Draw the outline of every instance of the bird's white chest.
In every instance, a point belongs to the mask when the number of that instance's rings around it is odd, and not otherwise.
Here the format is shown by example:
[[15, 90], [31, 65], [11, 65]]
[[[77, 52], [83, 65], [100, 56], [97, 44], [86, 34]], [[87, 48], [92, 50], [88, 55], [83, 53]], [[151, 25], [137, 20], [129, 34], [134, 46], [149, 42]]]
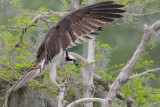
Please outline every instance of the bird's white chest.
[[46, 65], [45, 66], [45, 67], [41, 73], [39, 74], [41, 74], [45, 73], [43, 72], [54, 71], [54, 69], [56, 69], [62, 64], [65, 62], [64, 51], [60, 51], [60, 53], [55, 56], [51, 61], [52, 62], [50, 62]]
[[60, 54], [58, 54], [53, 58], [49, 64], [56, 64], [56, 66], [58, 66], [62, 64], [65, 60], [64, 53], [65, 52], [61, 50], [59, 53]]

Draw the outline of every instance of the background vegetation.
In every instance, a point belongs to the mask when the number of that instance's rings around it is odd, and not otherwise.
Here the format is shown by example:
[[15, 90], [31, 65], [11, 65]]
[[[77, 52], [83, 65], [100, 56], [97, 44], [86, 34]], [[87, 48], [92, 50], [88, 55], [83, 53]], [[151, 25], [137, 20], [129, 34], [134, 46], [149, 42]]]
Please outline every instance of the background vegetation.
[[[37, 50], [39, 45], [46, 33], [49, 28], [53, 26], [61, 17], [44, 17], [39, 20], [35, 23], [31, 23], [33, 19], [38, 13], [50, 11], [48, 10], [63, 12], [69, 12], [73, 10], [72, 4], [71, 0], [5, 0], [1, 0], [0, 9], [0, 98], [1, 102], [3, 103], [5, 96], [4, 92], [16, 82], [24, 73], [29, 68], [34, 65], [35, 57]], [[115, 0], [117, 3], [125, 5], [126, 14], [124, 14], [124, 18], [111, 23], [106, 24], [97, 40], [96, 53], [96, 73], [111, 84], [116, 78], [120, 71], [131, 57], [142, 37], [143, 33], [144, 24], [150, 25], [159, 19], [160, 15], [160, 4], [159, 0]], [[136, 78], [125, 84], [120, 90], [125, 99], [123, 100], [116, 99], [113, 106], [126, 106], [125, 103], [129, 97], [135, 100], [133, 106], [140, 106], [149, 107], [160, 100], [160, 96], [159, 77], [160, 73], [156, 72], [158, 73], [144, 75], [146, 76]], [[159, 66], [160, 61], [159, 34], [156, 34], [149, 43], [146, 51], [139, 60], [134, 69], [132, 75], [152, 69]], [[65, 99], [70, 102], [74, 100], [82, 97], [81, 92], [81, 88], [85, 85], [81, 83], [81, 75], [79, 72], [83, 65], [81, 63], [78, 67], [72, 66], [67, 65], [61, 68], [58, 74], [61, 78], [66, 76], [70, 78], [70, 82], [68, 84], [68, 90]], [[27, 87], [33, 87], [37, 89], [42, 93], [47, 93], [56, 97], [58, 94], [57, 88], [52, 85], [49, 81], [49, 76], [47, 72], [45, 74], [31, 82], [29, 84]], [[81, 45], [68, 50], [73, 51], [78, 53], [86, 58], [86, 53], [84, 47]], [[96, 87], [95, 97], [103, 97], [103, 93], [107, 92], [105, 89], [97, 84]], [[88, 1], [83, 1], [83, 5], [87, 5]], [[97, 107], [100, 105], [96, 103], [93, 105]], [[99, 2], [103, 0], [98, 0], [95, 2]], [[2, 105], [0, 102], [0, 106]]]

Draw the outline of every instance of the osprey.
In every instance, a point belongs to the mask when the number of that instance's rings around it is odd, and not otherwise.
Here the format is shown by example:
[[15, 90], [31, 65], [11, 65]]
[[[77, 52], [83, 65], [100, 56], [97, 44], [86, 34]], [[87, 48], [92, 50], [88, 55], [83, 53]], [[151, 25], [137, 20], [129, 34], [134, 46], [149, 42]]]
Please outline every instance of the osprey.
[[70, 47], [74, 46], [78, 44], [83, 43], [82, 39], [85, 38], [92, 38], [92, 35], [88, 35], [91, 34], [96, 34], [93, 32], [99, 29], [107, 22], [112, 22], [114, 17], [115, 18], [121, 18], [122, 16], [120, 13], [126, 12], [123, 10], [119, 8], [125, 7], [122, 5], [116, 4], [112, 1], [105, 1], [107, 2], [103, 2], [87, 6], [79, 9], [70, 13], [63, 18], [49, 30], [41, 44], [39, 48], [38, 47], [38, 52], [36, 57], [36, 61], [35, 65], [28, 70], [26, 74], [24, 74], [20, 80], [13, 86], [13, 90], [17, 90], [18, 89], [22, 86], [27, 83], [34, 78], [42, 74], [47, 71], [50, 71], [50, 78], [52, 83], [59, 87], [61, 86], [56, 82], [57, 71], [57, 67], [65, 62], [69, 61], [73, 61], [77, 66], [77, 62], [76, 60], [73, 56], [69, 55], [66, 49]]

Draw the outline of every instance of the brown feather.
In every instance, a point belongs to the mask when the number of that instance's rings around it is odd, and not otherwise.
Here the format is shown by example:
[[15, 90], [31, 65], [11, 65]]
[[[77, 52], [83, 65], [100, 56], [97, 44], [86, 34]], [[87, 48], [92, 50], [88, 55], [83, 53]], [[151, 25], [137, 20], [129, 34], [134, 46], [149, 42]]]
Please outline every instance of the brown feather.
[[18, 81], [13, 87], [13, 90], [16, 91], [17, 90], [22, 86], [26, 84], [35, 77], [37, 72], [39, 72], [40, 73], [44, 67], [44, 62], [43, 64], [44, 58], [36, 64], [27, 71]]
[[55, 25], [48, 31], [38, 50], [36, 58], [36, 62], [35, 66], [26, 73], [18, 82], [15, 86], [15, 90], [27, 83], [32, 79], [33, 79], [36, 73], [37, 68], [39, 63], [45, 58], [45, 64], [48, 64], [58, 53], [59, 55], [60, 50], [65, 50], [70, 47], [78, 43], [82, 43], [83, 42], [79, 39], [85, 37], [90, 38], [90, 36], [86, 36], [86, 35], [98, 30], [98, 31], [102, 29], [101, 28], [106, 22], [110, 22], [113, 21], [114, 18], [119, 18], [123, 16], [119, 13], [124, 13], [125, 11], [121, 9], [119, 9], [123, 7], [123, 5], [116, 4], [112, 1], [105, 1], [107, 2], [103, 2], [84, 7], [70, 13], [63, 18]]
[[[83, 21], [85, 21], [97, 27], [95, 28], [97, 29], [99, 27], [103, 26], [105, 21], [103, 18], [104, 21], [102, 22], [101, 22], [98, 20], [93, 18], [87, 17], [83, 19], [85, 20]], [[103, 19], [101, 19], [101, 20], [102, 20]]]
[[46, 46], [45, 47], [44, 49], [44, 46], [40, 46], [40, 51], [38, 51], [37, 58], [43, 58], [44, 52], [42, 51], [45, 51], [47, 61], [46, 63], [48, 63], [48, 61], [51, 61], [53, 57], [59, 53], [61, 48], [64, 50], [73, 45], [78, 38], [82, 36], [85, 36], [90, 33], [98, 29], [98, 27], [102, 27], [103, 26], [105, 22], [110, 22], [114, 20], [111, 18], [119, 18], [123, 16], [118, 13], [122, 13], [126, 11], [120, 9], [118, 9], [124, 6], [122, 5], [116, 4], [115, 5], [113, 1], [106, 1], [108, 2], [104, 2], [88, 6], [82, 8], [78, 10], [72, 12], [62, 19], [54, 26], [52, 28], [47, 34], [47, 39], [45, 39], [45, 43], [41, 44]]

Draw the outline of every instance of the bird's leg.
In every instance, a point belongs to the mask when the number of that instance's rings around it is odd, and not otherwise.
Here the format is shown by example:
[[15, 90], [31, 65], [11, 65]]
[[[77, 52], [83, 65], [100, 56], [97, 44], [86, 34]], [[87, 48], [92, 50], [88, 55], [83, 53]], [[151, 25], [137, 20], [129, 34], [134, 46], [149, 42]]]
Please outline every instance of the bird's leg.
[[57, 73], [56, 64], [50, 64], [50, 78], [51, 82], [59, 88], [61, 87], [60, 84], [59, 85], [56, 81]]
[[63, 84], [63, 86], [67, 87], [67, 82], [68, 78], [66, 77], [64, 78], [61, 79], [61, 80]]
[[51, 65], [50, 66], [50, 78], [51, 82], [55, 85], [60, 89], [62, 88], [60, 87], [65, 87], [65, 85], [66, 87], [67, 77], [63, 79], [61, 79], [59, 80], [63, 83], [62, 84], [58, 84], [56, 81], [56, 78], [60, 79], [59, 78], [58, 76], [57, 78], [57, 71], [56, 66], [57, 65], [53, 64]]

